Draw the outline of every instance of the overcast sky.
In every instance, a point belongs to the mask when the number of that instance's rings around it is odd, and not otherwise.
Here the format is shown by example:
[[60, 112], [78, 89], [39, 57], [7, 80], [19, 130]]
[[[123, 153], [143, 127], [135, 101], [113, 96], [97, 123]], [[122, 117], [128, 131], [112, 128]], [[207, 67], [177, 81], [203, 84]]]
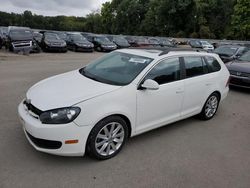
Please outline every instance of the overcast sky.
[[59, 15], [76, 16], [84, 16], [89, 13], [96, 10], [101, 8], [102, 3], [103, 3], [111, 0], [0, 0], [0, 11], [9, 12], [19, 13], [23, 13], [25, 10], [29, 10], [36, 14], [40, 15], [53, 16]]

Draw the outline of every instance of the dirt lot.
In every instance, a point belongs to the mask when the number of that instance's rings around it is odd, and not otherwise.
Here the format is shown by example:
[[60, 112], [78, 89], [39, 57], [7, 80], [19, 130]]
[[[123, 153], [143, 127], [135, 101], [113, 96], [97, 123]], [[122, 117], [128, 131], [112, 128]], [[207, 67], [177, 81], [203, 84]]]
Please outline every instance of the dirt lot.
[[232, 89], [228, 97], [221, 105], [215, 118], [205, 122], [194, 118], [190, 118], [174, 124], [166, 126], [131, 139], [116, 158], [105, 161], [96, 161], [88, 157], [59, 157], [46, 154], [35, 151], [25, 138], [17, 116], [17, 105], [25, 95], [28, 88], [38, 81], [47, 77], [75, 69], [102, 55], [101, 53], [77, 53], [69, 52], [65, 54], [49, 53], [34, 54], [27, 56], [6, 53], [2, 50], [0, 54], [0, 158], [0, 188], [26, 187], [24, 188], [44, 187], [48, 188], [63, 187], [119, 187], [137, 187], [155, 187], [212, 188], [250, 188], [250, 92], [245, 90]]

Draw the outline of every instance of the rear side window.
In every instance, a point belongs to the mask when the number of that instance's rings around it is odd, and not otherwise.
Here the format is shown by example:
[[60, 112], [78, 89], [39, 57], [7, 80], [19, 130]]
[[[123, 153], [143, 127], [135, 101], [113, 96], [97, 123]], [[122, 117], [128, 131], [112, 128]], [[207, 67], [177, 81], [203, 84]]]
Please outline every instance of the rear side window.
[[186, 70], [186, 77], [188, 78], [197, 76], [205, 74], [209, 72], [208, 67], [204, 61], [203, 61], [202, 57], [198, 57], [195, 56], [191, 57], [184, 57], [185, 64]]
[[159, 84], [164, 84], [175, 81], [180, 80], [180, 67], [179, 58], [172, 58], [170, 59], [164, 60], [156, 65], [148, 74], [145, 78], [145, 80], [147, 79], [151, 79], [155, 81]]
[[213, 57], [209, 56], [206, 56], [204, 57], [209, 67], [209, 72], [216, 72], [220, 70], [221, 68], [221, 67], [218, 61]]

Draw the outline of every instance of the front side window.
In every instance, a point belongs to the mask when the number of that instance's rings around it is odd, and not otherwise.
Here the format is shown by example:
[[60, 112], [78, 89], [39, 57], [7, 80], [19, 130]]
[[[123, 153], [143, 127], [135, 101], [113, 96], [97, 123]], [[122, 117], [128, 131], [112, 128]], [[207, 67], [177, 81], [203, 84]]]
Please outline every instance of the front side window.
[[208, 68], [202, 58], [203, 57], [197, 57], [193, 56], [195, 57], [184, 57], [185, 64], [186, 70], [186, 77], [188, 78], [197, 76], [202, 75], [206, 73], [208, 73]]
[[145, 80], [147, 79], [151, 79], [155, 81], [159, 84], [164, 84], [175, 81], [180, 80], [180, 67], [179, 58], [172, 58], [163, 61], [159, 63], [149, 72], [145, 78]]

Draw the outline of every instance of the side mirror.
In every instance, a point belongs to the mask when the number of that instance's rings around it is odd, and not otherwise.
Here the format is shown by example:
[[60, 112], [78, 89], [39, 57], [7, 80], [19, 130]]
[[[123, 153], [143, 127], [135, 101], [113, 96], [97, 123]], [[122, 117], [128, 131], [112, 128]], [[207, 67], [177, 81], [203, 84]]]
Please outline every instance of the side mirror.
[[141, 87], [149, 90], [158, 90], [159, 88], [159, 84], [155, 81], [151, 79], [146, 79], [148, 80], [145, 80], [143, 84], [142, 83]]

